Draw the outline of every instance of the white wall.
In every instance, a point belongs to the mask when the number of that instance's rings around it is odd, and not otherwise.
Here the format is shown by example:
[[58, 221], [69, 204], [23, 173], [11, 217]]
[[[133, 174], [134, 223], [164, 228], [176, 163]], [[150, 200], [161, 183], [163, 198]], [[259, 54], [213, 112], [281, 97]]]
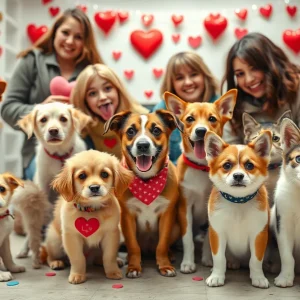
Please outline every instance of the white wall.
[[[295, 54], [285, 46], [282, 40], [282, 34], [284, 30], [289, 29], [297, 30], [300, 26], [300, 0], [283, 1], [279, 0], [233, 0], [229, 1], [217, 0], [126, 0], [90, 0], [82, 1], [54, 0], [46, 5], [42, 5], [40, 0], [23, 0], [21, 27], [23, 31], [21, 44], [25, 49], [30, 43], [26, 33], [26, 28], [29, 23], [35, 23], [39, 25], [51, 25], [53, 19], [48, 12], [48, 7], [57, 6], [62, 10], [69, 7], [73, 7], [78, 4], [85, 4], [88, 9], [87, 13], [95, 29], [98, 48], [106, 64], [114, 69], [126, 84], [129, 90], [141, 103], [148, 104], [156, 103], [160, 99], [159, 90], [162, 78], [156, 79], [152, 73], [152, 68], [165, 68], [169, 57], [176, 52], [187, 50], [193, 50], [187, 43], [188, 36], [200, 35], [203, 40], [201, 46], [195, 51], [201, 55], [219, 80], [223, 76], [225, 59], [228, 50], [236, 40], [234, 33], [235, 27], [247, 28], [249, 32], [257, 31], [266, 35], [285, 50], [292, 61], [300, 64], [300, 56]], [[164, 34], [164, 42], [157, 52], [148, 60], [143, 59], [131, 46], [129, 38], [131, 32], [138, 29], [147, 30], [140, 20], [143, 13], [150, 13], [154, 15], [154, 21], [149, 29], [158, 29]], [[107, 36], [95, 25], [94, 14], [100, 11], [110, 10], [124, 10], [130, 13], [129, 20], [122, 25], [117, 22]], [[227, 28], [221, 38], [215, 44], [204, 29], [203, 21], [211, 13], [220, 13], [227, 18], [228, 22]], [[268, 4], [273, 4], [273, 14], [269, 20], [264, 19], [258, 12], [259, 7]], [[171, 20], [171, 14], [184, 14], [184, 22], [176, 30]], [[246, 21], [240, 21], [233, 12], [239, 8], [248, 8], [248, 16]], [[286, 12], [286, 3], [298, 6], [297, 16], [292, 19]], [[124, 70], [134, 70], [136, 75], [129, 81], [124, 78]], [[121, 50], [123, 55], [119, 61], [115, 61], [112, 57], [112, 51]], [[181, 33], [181, 39], [178, 44], [174, 44], [171, 38], [172, 33]], [[151, 90], [155, 93], [149, 101], [144, 94], [144, 90]]]

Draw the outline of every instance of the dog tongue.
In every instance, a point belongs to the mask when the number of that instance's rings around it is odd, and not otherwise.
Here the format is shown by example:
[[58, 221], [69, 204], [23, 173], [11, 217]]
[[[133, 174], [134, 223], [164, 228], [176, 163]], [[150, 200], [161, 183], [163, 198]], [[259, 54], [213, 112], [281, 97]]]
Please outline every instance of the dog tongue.
[[205, 159], [206, 155], [204, 148], [204, 141], [197, 141], [195, 142], [194, 143], [194, 152], [197, 158], [201, 159]]
[[138, 169], [143, 172], [147, 171], [151, 168], [152, 164], [152, 158], [153, 157], [149, 156], [141, 155], [143, 156], [138, 156], [136, 160], [136, 164]]
[[102, 105], [100, 108], [100, 114], [102, 118], [106, 121], [110, 119], [113, 115], [114, 113], [113, 109], [113, 105], [110, 103], [111, 104]]

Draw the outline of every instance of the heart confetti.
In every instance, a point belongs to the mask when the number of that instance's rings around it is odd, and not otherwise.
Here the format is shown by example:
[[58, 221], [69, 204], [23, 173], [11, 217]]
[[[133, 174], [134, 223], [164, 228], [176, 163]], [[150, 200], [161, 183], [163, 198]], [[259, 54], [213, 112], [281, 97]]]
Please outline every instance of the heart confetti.
[[180, 38], [180, 34], [173, 34], [172, 37], [173, 42], [176, 44], [179, 42]]
[[52, 17], [54, 17], [60, 12], [60, 8], [58, 7], [49, 7], [49, 12]]
[[182, 22], [184, 19], [185, 18], [181, 15], [176, 16], [178, 15], [172, 15], [171, 19], [173, 22], [175, 27], [179, 26]]
[[134, 75], [134, 70], [125, 70], [124, 72], [124, 76], [125, 76], [127, 80], [131, 80]]
[[190, 36], [189, 38], [188, 36], [188, 42], [191, 47], [195, 49], [199, 47], [200, 46], [202, 42], [202, 38], [199, 36], [194, 37]]
[[242, 20], [246, 20], [248, 12], [247, 9], [237, 9], [236, 8], [235, 13], [237, 16], [238, 17]]
[[239, 39], [240, 39], [246, 35], [247, 33], [248, 35], [248, 30], [243, 28], [236, 28], [234, 32], [236, 37]]
[[290, 16], [293, 17], [296, 15], [297, 11], [297, 7], [295, 6], [291, 6], [287, 5], [286, 8], [287, 11]]
[[129, 17], [129, 13], [125, 11], [121, 12], [119, 12], [117, 13], [119, 20], [120, 24], [123, 24]]
[[108, 34], [112, 28], [115, 23], [116, 19], [117, 16], [115, 12], [111, 11], [107, 11], [103, 12], [99, 12], [95, 13], [94, 18], [95, 21], [98, 27], [102, 30], [103, 30], [105, 34]]
[[160, 78], [161, 77], [163, 73], [163, 69], [153, 68], [153, 71], [152, 69], [153, 74], [156, 78]]
[[271, 4], [267, 4], [269, 5], [266, 5], [262, 7], [260, 7], [259, 11], [261, 15], [267, 19], [269, 19], [272, 13], [273, 8]]
[[143, 14], [141, 18], [144, 25], [145, 26], [147, 27], [151, 25], [154, 19], [154, 16], [150, 14], [146, 15], [148, 14]]
[[153, 91], [151, 90], [148, 90], [144, 91], [145, 96], [149, 99], [152, 97], [153, 93]]
[[117, 60], [115, 61], [119, 60], [122, 54], [122, 52], [120, 51], [113, 51], [112, 53], [114, 60]]

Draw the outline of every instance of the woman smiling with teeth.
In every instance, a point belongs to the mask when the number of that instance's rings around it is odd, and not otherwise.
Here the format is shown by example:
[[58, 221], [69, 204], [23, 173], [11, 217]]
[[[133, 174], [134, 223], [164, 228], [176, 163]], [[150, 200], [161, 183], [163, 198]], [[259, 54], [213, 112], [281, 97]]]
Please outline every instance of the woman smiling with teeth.
[[224, 139], [230, 143], [242, 143], [244, 139], [242, 124], [242, 113], [246, 112], [253, 116], [260, 123], [274, 123], [287, 109], [292, 111], [293, 120], [299, 127], [300, 123], [300, 69], [298, 65], [292, 63], [281, 49], [265, 36], [258, 33], [252, 33], [245, 36], [234, 44], [230, 50], [227, 57], [226, 70], [222, 83], [222, 88], [227, 85], [227, 90], [234, 88], [238, 88], [238, 97], [231, 125], [225, 128]]

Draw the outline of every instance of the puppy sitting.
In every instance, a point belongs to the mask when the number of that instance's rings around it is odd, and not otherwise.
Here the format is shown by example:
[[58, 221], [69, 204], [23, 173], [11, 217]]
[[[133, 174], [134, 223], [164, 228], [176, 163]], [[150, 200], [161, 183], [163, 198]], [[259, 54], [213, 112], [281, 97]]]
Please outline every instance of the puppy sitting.
[[0, 271], [0, 281], [8, 281], [12, 279], [12, 276], [10, 272], [15, 273], [24, 272], [26, 268], [17, 265], [13, 262], [10, 247], [10, 243], [9, 236], [13, 229], [13, 217], [10, 213], [8, 208], [11, 200], [12, 195], [15, 189], [19, 186], [23, 186], [23, 182], [18, 179], [9, 173], [0, 174], [0, 256], [5, 266], [9, 272]]
[[[180, 229], [176, 221], [177, 205], [180, 206], [178, 184], [175, 167], [168, 159], [168, 140], [171, 133], [176, 127], [182, 130], [182, 125], [173, 114], [165, 110], [159, 110], [154, 113], [143, 115], [135, 114], [127, 111], [116, 114], [105, 123], [105, 133], [110, 129], [114, 131], [121, 137], [123, 159], [122, 163], [135, 174], [135, 179], [120, 199], [121, 211], [121, 225], [128, 253], [128, 264], [127, 277], [136, 278], [141, 275], [141, 253], [152, 253], [156, 251], [156, 261], [160, 274], [164, 276], [175, 276], [176, 272], [168, 257], [169, 246], [180, 236]], [[178, 217], [185, 218], [185, 207], [180, 207]], [[182, 229], [184, 226], [184, 218], [180, 223]]]
[[81, 131], [92, 119], [75, 108], [71, 105], [65, 104], [58, 102], [52, 102], [54, 103], [40, 104], [35, 106], [32, 112], [25, 116], [17, 123], [28, 136], [29, 139], [34, 133], [38, 141], [36, 152], [36, 172], [34, 177], [34, 181], [46, 194], [49, 198], [50, 184], [55, 175], [60, 171], [66, 159], [77, 153], [86, 149], [86, 145], [79, 135]]
[[264, 255], [268, 240], [269, 208], [267, 193], [264, 185], [268, 172], [269, 156], [272, 145], [271, 131], [264, 131], [257, 138], [247, 145], [228, 145], [218, 136], [212, 132], [208, 132], [205, 137], [205, 150], [210, 169], [209, 175], [214, 185], [209, 198], [208, 208], [209, 224], [209, 234], [211, 249], [213, 257], [213, 270], [211, 275], [207, 278], [206, 282], [208, 286], [224, 286], [226, 266], [226, 260], [230, 257], [237, 260], [242, 264], [249, 264], [250, 272], [250, 276], [253, 286], [261, 288], [268, 288], [269, 284], [263, 273], [262, 266]]
[[84, 252], [92, 248], [98, 248], [101, 246], [103, 253], [103, 261], [106, 277], [112, 279], [118, 279], [122, 278], [122, 274], [117, 264], [117, 255], [120, 239], [119, 220], [120, 222], [120, 211], [118, 201], [116, 197], [120, 196], [128, 186], [129, 182], [133, 179], [133, 173], [121, 166], [117, 158], [109, 154], [93, 150], [89, 150], [77, 154], [67, 160], [63, 169], [57, 176], [53, 182], [53, 187], [58, 191], [61, 196], [57, 201], [54, 213], [54, 219], [48, 227], [45, 243], [45, 249], [48, 255], [47, 259], [49, 266], [53, 269], [60, 269], [64, 268], [64, 264], [62, 260], [66, 253], [71, 263], [71, 268], [69, 278], [69, 282], [73, 284], [78, 284], [86, 281], [86, 260]]

